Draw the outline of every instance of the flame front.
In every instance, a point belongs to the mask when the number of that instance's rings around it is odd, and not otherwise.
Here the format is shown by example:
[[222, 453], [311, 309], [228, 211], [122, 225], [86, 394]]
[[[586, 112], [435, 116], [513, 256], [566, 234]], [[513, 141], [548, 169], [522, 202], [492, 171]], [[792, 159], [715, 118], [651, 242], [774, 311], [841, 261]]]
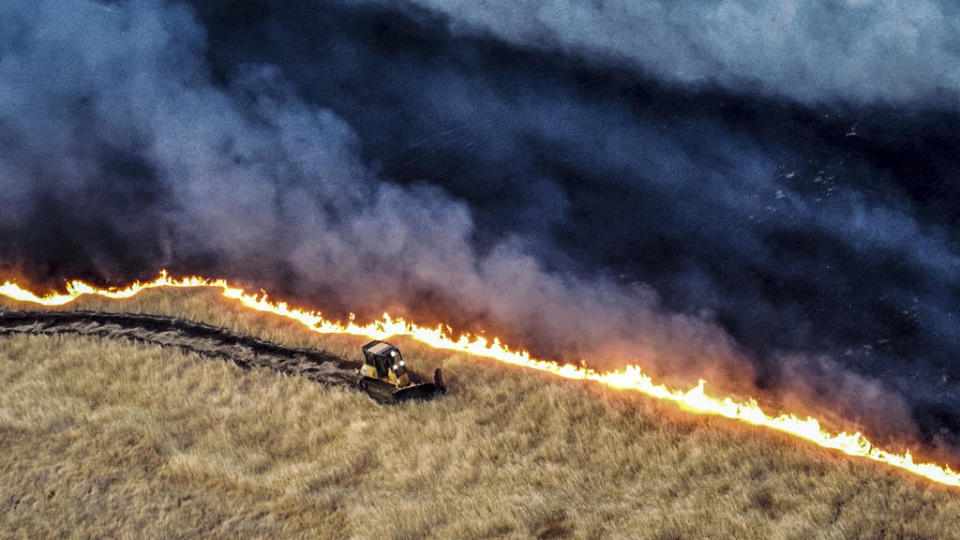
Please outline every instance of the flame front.
[[199, 277], [172, 278], [163, 270], [157, 279], [146, 283], [136, 282], [124, 288], [99, 288], [80, 281], [67, 282], [66, 293], [40, 296], [9, 281], [0, 286], [0, 294], [18, 301], [51, 306], [63, 306], [84, 295], [95, 295], [115, 299], [131, 298], [143, 290], [164, 287], [186, 288], [200, 287], [221, 289], [224, 297], [241, 302], [244, 306], [259, 311], [271, 313], [300, 322], [312, 331], [319, 333], [360, 335], [373, 339], [383, 339], [393, 336], [407, 336], [435, 348], [462, 352], [544, 372], [568, 379], [593, 381], [613, 388], [633, 390], [657, 399], [675, 402], [685, 410], [696, 413], [717, 415], [776, 430], [810, 441], [819, 446], [837, 450], [849, 455], [863, 457], [902, 469], [944, 485], [960, 487], [960, 474], [943, 465], [915, 462], [909, 451], [897, 454], [876, 447], [860, 433], [831, 433], [824, 430], [816, 419], [809, 417], [805, 419], [789, 414], [770, 416], [753, 399], [745, 403], [706, 395], [703, 380], [690, 391], [672, 390], [654, 382], [635, 364], [620, 370], [600, 372], [590, 368], [536, 359], [524, 351], [514, 351], [494, 339], [490, 341], [481, 336], [462, 334], [455, 340], [440, 326], [430, 328], [384, 314], [382, 319], [363, 326], [351, 321], [347, 324], [324, 319], [321, 313], [292, 308], [287, 303], [268, 300], [267, 294], [255, 295], [231, 285], [224, 279], [210, 279]]

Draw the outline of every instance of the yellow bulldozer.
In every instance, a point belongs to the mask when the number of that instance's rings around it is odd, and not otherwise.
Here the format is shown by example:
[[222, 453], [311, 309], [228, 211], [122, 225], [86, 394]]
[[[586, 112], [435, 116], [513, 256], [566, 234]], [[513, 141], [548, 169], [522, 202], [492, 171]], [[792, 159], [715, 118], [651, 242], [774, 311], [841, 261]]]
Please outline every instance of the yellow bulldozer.
[[417, 383], [412, 380], [400, 351], [396, 346], [383, 341], [375, 340], [363, 346], [363, 364], [357, 372], [357, 384], [359, 388], [378, 397], [388, 397], [394, 401], [401, 401], [413, 399], [428, 399], [447, 390], [442, 378], [441, 370], [437, 368], [434, 374], [434, 382]]

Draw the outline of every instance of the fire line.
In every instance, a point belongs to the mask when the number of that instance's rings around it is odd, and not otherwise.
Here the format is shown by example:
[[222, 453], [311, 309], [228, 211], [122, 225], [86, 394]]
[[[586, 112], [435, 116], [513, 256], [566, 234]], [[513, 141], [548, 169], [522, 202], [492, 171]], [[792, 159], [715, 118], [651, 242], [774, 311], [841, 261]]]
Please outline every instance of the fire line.
[[291, 308], [287, 303], [269, 300], [266, 294], [251, 294], [221, 279], [197, 277], [172, 278], [162, 270], [157, 278], [149, 282], [135, 282], [123, 288], [98, 288], [78, 280], [67, 282], [66, 293], [53, 293], [41, 296], [9, 281], [0, 286], [0, 294], [14, 300], [49, 306], [65, 305], [84, 295], [93, 295], [114, 299], [130, 298], [144, 290], [164, 287], [183, 288], [220, 288], [224, 297], [241, 302], [244, 306], [258, 311], [271, 313], [297, 321], [316, 333], [361, 335], [373, 339], [385, 339], [392, 336], [407, 336], [434, 348], [462, 352], [548, 373], [567, 379], [593, 381], [613, 388], [633, 390], [654, 398], [674, 402], [684, 410], [695, 413], [717, 415], [783, 432], [826, 448], [884, 463], [948, 486], [960, 487], [960, 474], [943, 465], [915, 461], [909, 451], [898, 454], [876, 447], [860, 433], [831, 433], [822, 428], [818, 420], [810, 417], [803, 419], [791, 414], [769, 415], [753, 399], [743, 402], [706, 395], [704, 381], [687, 391], [669, 389], [661, 384], [657, 384], [635, 364], [613, 371], [597, 371], [591, 368], [532, 358], [526, 351], [513, 351], [497, 339], [489, 340], [481, 336], [462, 334], [454, 340], [441, 324], [434, 328], [420, 326], [413, 322], [383, 314], [382, 319], [363, 326], [357, 325], [352, 319], [346, 324], [325, 319], [317, 312]]

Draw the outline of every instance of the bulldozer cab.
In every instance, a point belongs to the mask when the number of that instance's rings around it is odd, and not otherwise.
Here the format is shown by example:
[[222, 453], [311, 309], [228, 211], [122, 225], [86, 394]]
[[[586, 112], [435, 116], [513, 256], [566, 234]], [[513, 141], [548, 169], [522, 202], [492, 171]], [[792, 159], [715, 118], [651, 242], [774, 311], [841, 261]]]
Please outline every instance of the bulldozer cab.
[[364, 368], [363, 372], [365, 376], [397, 383], [403, 381], [406, 371], [405, 363], [399, 350], [392, 344], [381, 341], [373, 341], [362, 347], [364, 358]]

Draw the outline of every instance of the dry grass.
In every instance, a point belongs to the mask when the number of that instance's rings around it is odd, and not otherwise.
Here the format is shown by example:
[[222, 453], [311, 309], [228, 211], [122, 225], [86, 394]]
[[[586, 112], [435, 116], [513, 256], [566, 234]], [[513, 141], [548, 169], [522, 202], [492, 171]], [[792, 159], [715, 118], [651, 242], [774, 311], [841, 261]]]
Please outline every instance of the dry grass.
[[[639, 397], [435, 351], [400, 340], [408, 359], [424, 372], [441, 364], [454, 391], [436, 402], [382, 408], [360, 394], [261, 371], [246, 372], [225, 363], [152, 346], [78, 338], [18, 337], [0, 339], [0, 530], [3, 536], [182, 537], [186, 536], [443, 537], [847, 538], [960, 537], [960, 493], [867, 462], [853, 460], [776, 435], [716, 418], [691, 416]], [[361, 338], [318, 336], [287, 322], [246, 311], [216, 298], [210, 291], [152, 291], [127, 302], [85, 301], [76, 307], [172, 314], [223, 326], [285, 344], [323, 348], [356, 356]]]

